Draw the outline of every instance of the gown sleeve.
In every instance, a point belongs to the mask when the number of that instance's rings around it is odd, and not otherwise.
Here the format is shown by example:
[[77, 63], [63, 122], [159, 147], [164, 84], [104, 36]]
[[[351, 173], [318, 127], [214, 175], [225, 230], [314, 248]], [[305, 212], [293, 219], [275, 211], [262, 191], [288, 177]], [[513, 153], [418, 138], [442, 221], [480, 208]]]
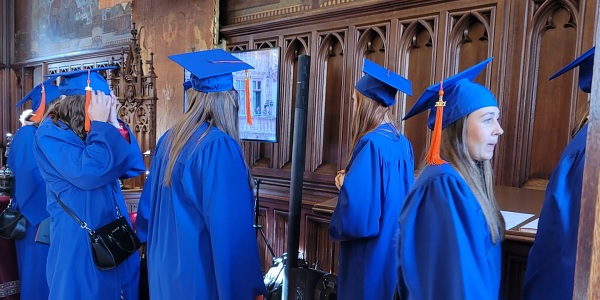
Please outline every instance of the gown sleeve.
[[488, 283], [489, 278], [495, 278], [494, 274], [487, 274], [487, 261], [481, 259], [485, 254], [485, 245], [478, 245], [482, 239], [479, 235], [486, 234], [485, 225], [473, 222], [475, 212], [463, 204], [477, 202], [467, 185], [450, 176], [441, 176], [424, 186], [415, 189], [408, 195], [400, 217], [401, 234], [399, 252], [399, 266], [401, 270], [400, 283], [400, 295], [410, 299], [489, 299], [493, 289]]
[[[84, 143], [80, 144], [74, 137], [73, 133], [69, 130], [65, 130], [46, 122], [45, 129], [39, 128], [36, 137], [37, 143], [47, 162], [66, 180], [78, 188], [84, 190], [91, 190], [96, 189], [116, 180], [121, 176], [138, 174], [144, 170], [142, 155], [137, 142], [128, 143], [114, 126], [104, 122], [92, 121], [92, 127]], [[74, 143], [82, 147], [73, 147]]]
[[[239, 145], [231, 138], [222, 136], [209, 142], [197, 157], [194, 163], [187, 166], [186, 174], [192, 174], [196, 171], [200, 178], [189, 178], [184, 186], [189, 186], [201, 182], [201, 195], [187, 194], [189, 196], [203, 199], [198, 204], [210, 237], [218, 294], [220, 299], [253, 299], [257, 296], [267, 294], [262, 277], [257, 245], [256, 233], [253, 227], [253, 197], [249, 182], [249, 174]], [[192, 193], [199, 190], [196, 188], [185, 191]]]
[[120, 176], [120, 179], [126, 179], [135, 177], [146, 172], [146, 168], [145, 164], [143, 160], [143, 155], [135, 155], [136, 151], [137, 151], [141, 154], [141, 150], [139, 146], [138, 142], [134, 135], [131, 131], [130, 127], [123, 121], [119, 120], [121, 127], [118, 131], [123, 137], [126, 142], [129, 143], [130, 151], [133, 151], [133, 155], [136, 159], [132, 160], [132, 165], [124, 174]]
[[148, 219], [150, 211], [150, 189], [152, 185], [152, 179], [150, 174], [146, 179], [140, 198], [138, 205], [136, 220], [136, 233], [138, 237], [142, 243], [147, 242], [148, 230]]
[[332, 215], [329, 231], [330, 237], [336, 241], [344, 241], [376, 236], [379, 232], [380, 228], [380, 220], [382, 212], [380, 200], [382, 197], [380, 188], [382, 177], [379, 170], [379, 156], [377, 150], [372, 142], [368, 141], [359, 146], [354, 152], [353, 159], [339, 192], [337, 204]]

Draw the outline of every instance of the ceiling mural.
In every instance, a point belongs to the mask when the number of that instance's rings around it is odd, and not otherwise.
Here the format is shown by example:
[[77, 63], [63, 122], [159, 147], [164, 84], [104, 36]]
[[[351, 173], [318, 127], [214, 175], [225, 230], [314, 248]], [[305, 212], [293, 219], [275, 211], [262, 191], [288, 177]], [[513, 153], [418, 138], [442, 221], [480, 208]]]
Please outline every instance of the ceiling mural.
[[90, 50], [127, 45], [129, 42], [131, 26], [131, 0], [35, 0], [31, 1], [16, 1], [17, 15], [32, 15], [31, 19], [16, 20], [15, 31], [15, 62], [21, 62], [36, 59], [52, 57]]

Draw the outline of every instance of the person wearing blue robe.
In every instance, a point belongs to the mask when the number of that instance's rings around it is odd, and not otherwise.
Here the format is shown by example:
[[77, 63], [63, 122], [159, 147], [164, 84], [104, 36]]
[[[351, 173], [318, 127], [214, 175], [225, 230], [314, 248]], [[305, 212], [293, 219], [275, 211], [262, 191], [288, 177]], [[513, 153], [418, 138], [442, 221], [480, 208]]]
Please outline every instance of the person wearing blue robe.
[[[127, 215], [127, 208], [120, 187], [119, 180], [142, 174], [145, 170], [142, 154], [134, 137], [127, 125], [116, 119], [116, 97], [110, 93], [109, 85], [98, 72], [107, 68], [62, 73], [54, 75], [61, 77], [59, 88], [65, 98], [49, 108], [36, 133], [36, 146], [34, 156], [47, 186], [47, 209], [52, 219], [50, 230], [50, 245], [46, 274], [50, 292], [48, 299], [138, 299], [139, 256], [137, 251], [112, 270], [99, 270], [94, 263], [89, 234], [58, 202], [56, 197], [91, 229], [96, 229], [117, 220], [117, 205], [122, 215]], [[85, 104], [86, 85], [93, 89], [89, 109]]]
[[26, 236], [22, 239], [15, 240], [20, 284], [20, 299], [26, 300], [48, 299], [49, 290], [46, 278], [46, 265], [48, 254], [49, 244], [35, 241], [41, 221], [49, 217], [46, 207], [46, 186], [33, 155], [35, 143], [35, 134], [38, 124], [37, 114], [43, 114], [44, 106], [59, 98], [60, 92], [56, 86], [50, 83], [55, 79], [49, 79], [33, 88], [17, 105], [17, 108], [29, 100], [32, 104], [31, 110], [26, 110], [21, 117], [23, 126], [18, 130], [13, 137], [7, 163], [14, 175], [13, 196], [13, 204], [24, 216], [27, 220]]
[[225, 299], [257, 299], [266, 295], [266, 289], [262, 278], [257, 239], [253, 223], [253, 197], [249, 167], [245, 163], [239, 139], [238, 118], [238, 93], [233, 87], [233, 72], [253, 68], [222, 49], [215, 49], [169, 56], [169, 58], [191, 72], [191, 87], [186, 91], [190, 106], [186, 113], [160, 138], [155, 150], [150, 170], [139, 205], [141, 222], [138, 229], [141, 235], [147, 237], [147, 255], [150, 299]]
[[391, 112], [396, 100], [397, 90], [412, 95], [411, 82], [365, 58], [363, 70], [366, 74], [356, 83], [353, 99], [354, 111], [352, 129], [353, 148], [349, 163], [336, 179], [336, 184], [340, 190], [337, 204], [333, 212], [329, 229], [331, 240], [340, 241], [340, 252], [337, 285], [337, 299], [393, 299], [396, 282], [396, 256], [398, 241], [398, 225], [397, 221], [403, 200], [414, 180], [414, 158], [411, 144], [394, 123]]
[[[523, 299], [572, 299], [573, 295], [576, 257], [583, 176], [586, 148], [587, 126], [587, 114], [590, 107], [586, 107], [581, 125], [577, 126], [578, 131], [563, 152], [558, 163], [551, 176], [546, 188], [544, 204], [541, 211], [535, 240], [528, 257], [523, 290]], [[590, 93], [591, 89], [592, 74], [595, 46], [549, 78], [553, 79], [574, 68], [579, 66], [579, 88], [586, 93]]]
[[[398, 253], [398, 294], [401, 299], [496, 299], [500, 298], [501, 268], [501, 241], [504, 235], [504, 223], [493, 194], [491, 160], [498, 137], [504, 132], [498, 123], [499, 115], [498, 102], [487, 88], [472, 81], [489, 62], [490, 58], [452, 77], [443, 80], [443, 101], [439, 98], [440, 83], [427, 88], [404, 118], [406, 120], [426, 110], [431, 110], [428, 122], [429, 129], [434, 129], [431, 140], [439, 142], [436, 147], [433, 141], [426, 158], [427, 164], [423, 169], [408, 194], [401, 210], [399, 221], [400, 231]], [[441, 112], [435, 105], [439, 100]]]

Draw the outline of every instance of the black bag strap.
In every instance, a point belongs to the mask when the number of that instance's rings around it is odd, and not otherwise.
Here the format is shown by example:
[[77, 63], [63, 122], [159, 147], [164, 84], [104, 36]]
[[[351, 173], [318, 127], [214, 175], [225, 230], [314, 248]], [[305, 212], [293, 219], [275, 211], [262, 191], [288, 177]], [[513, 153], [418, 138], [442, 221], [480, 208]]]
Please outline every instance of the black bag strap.
[[[87, 223], [83, 221], [75, 215], [75, 213], [64, 204], [54, 192], [52, 192], [53, 195], [59, 204], [72, 218], [76, 220], [80, 227], [88, 231], [88, 232], [90, 236], [95, 234], [94, 230], [88, 227]], [[114, 202], [117, 214], [117, 218], [119, 218], [122, 216], [120, 212], [120, 210], [117, 203], [115, 199], [113, 197], [113, 202]]]

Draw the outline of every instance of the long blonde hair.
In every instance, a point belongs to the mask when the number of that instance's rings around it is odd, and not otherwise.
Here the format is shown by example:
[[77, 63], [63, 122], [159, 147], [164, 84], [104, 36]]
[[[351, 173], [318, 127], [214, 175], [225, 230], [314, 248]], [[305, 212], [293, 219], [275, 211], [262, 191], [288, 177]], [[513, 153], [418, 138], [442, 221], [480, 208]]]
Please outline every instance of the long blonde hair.
[[166, 146], [170, 154], [164, 175], [163, 182], [165, 186], [170, 186], [174, 166], [181, 153], [182, 149], [194, 133], [204, 122], [208, 122], [209, 126], [207, 130], [203, 133], [197, 142], [201, 141], [209, 132], [212, 127], [216, 127], [227, 134], [239, 143], [238, 112], [238, 95], [237, 91], [233, 89], [228, 91], [204, 93], [190, 88], [186, 92], [191, 105], [183, 117], [174, 124], [170, 129], [166, 139]]
[[493, 184], [493, 174], [490, 160], [480, 161], [473, 160], [468, 151], [467, 138], [467, 128], [466, 123], [467, 117], [464, 117], [445, 128], [442, 132], [441, 150], [440, 151], [441, 156], [450, 163], [465, 180], [476, 198], [482, 210], [491, 233], [493, 242], [496, 243], [504, 239], [504, 233], [505, 223], [495, 199]]
[[347, 172], [351, 161], [353, 151], [356, 145], [363, 136], [375, 129], [386, 120], [391, 122], [398, 132], [398, 125], [396, 122], [392, 122], [393, 118], [391, 108], [391, 106], [385, 107], [381, 103], [374, 100], [363, 95], [354, 89], [354, 101], [356, 101], [356, 110], [353, 114], [351, 124], [351, 146], [348, 153], [349, 153], [345, 169]]

